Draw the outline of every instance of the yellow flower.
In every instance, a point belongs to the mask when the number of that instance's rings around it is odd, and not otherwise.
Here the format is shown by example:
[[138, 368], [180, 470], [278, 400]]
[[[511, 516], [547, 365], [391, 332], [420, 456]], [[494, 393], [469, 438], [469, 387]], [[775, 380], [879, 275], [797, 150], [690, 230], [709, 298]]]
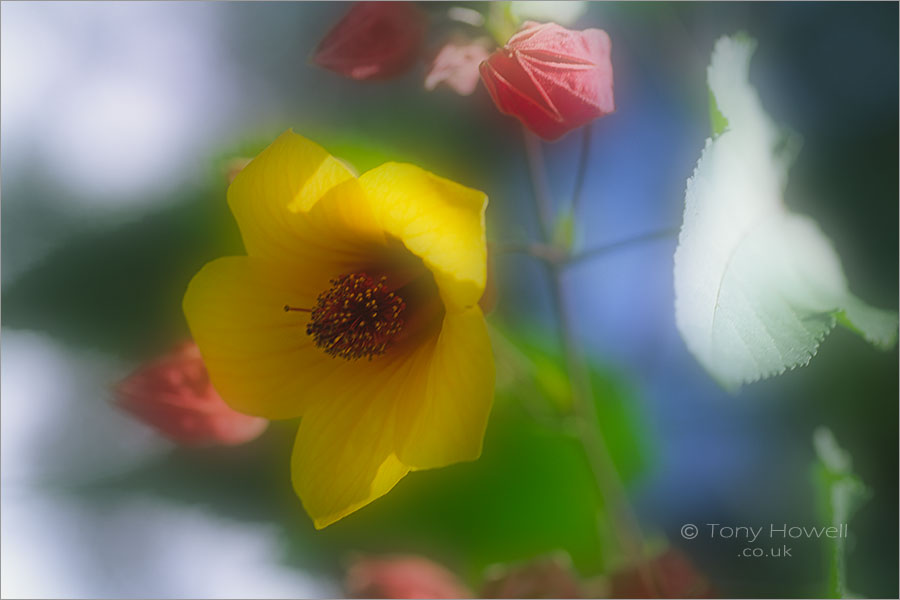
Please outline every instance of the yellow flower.
[[319, 146], [288, 130], [239, 173], [228, 190], [228, 202], [239, 226], [248, 256], [220, 258], [208, 264], [192, 279], [184, 299], [184, 313], [218, 392], [235, 410], [272, 419], [302, 417], [291, 462], [293, 486], [318, 529], [331, 524], [388, 492], [410, 470], [433, 468], [478, 458], [493, 396], [494, 368], [484, 317], [478, 305], [486, 279], [485, 195], [407, 164], [388, 163], [357, 177]]

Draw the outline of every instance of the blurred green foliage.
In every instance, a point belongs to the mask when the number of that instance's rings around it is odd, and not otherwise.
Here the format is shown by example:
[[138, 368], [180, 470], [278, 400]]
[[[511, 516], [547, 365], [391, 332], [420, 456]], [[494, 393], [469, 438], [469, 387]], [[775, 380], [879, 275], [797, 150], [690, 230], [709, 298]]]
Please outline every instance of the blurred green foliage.
[[181, 310], [181, 300], [188, 281], [205, 262], [222, 255], [242, 253], [238, 231], [224, 203], [224, 184], [209, 188], [185, 192], [184, 200], [169, 208], [118, 228], [82, 235], [54, 252], [3, 290], [4, 326], [47, 332], [73, 345], [98, 349], [123, 357], [141, 357], [160, 352], [187, 334]]

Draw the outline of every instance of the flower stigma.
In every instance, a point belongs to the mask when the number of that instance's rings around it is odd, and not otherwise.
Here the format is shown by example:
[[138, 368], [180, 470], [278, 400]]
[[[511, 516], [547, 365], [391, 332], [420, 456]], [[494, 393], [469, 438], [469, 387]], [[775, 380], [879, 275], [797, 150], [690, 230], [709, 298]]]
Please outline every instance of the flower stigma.
[[376, 279], [363, 271], [345, 275], [331, 280], [332, 287], [319, 295], [315, 306], [311, 309], [284, 307], [285, 311], [310, 312], [310, 319], [305, 332], [313, 338], [314, 344], [330, 356], [353, 360], [365, 357], [370, 360], [385, 353], [404, 326], [403, 314], [406, 308], [406, 301], [388, 288], [386, 275]]

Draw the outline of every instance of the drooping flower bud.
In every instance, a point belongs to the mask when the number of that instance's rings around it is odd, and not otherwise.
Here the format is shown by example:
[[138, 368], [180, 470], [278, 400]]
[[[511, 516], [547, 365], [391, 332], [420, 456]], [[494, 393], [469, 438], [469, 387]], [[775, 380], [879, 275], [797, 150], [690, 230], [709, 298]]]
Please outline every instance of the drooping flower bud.
[[242, 414], [228, 407], [213, 387], [198, 348], [193, 342], [184, 342], [168, 354], [142, 366], [135, 372], [116, 386], [115, 394], [118, 405], [145, 423], [174, 441], [186, 445], [238, 445], [256, 438], [267, 428], [267, 419]]
[[545, 140], [555, 140], [571, 130], [614, 111], [613, 70], [610, 58], [611, 44], [608, 34], [598, 29], [572, 31], [553, 23], [542, 24], [527, 22], [502, 48], [494, 52], [480, 67], [482, 78], [498, 109], [502, 112], [516, 117], [530, 130]]
[[427, 25], [426, 16], [411, 2], [357, 2], [350, 10], [332, 29], [319, 44], [313, 56], [313, 63], [356, 80], [370, 80], [387, 79], [402, 73], [413, 65], [420, 53]]
[[457, 37], [447, 41], [439, 50], [430, 64], [427, 71], [424, 83], [425, 88], [430, 91], [434, 89], [441, 84], [448, 86], [458, 94], [464, 96], [472, 94], [476, 88], [480, 77], [479, 66], [490, 54], [491, 43], [488, 38], [470, 39]]
[[379, 558], [367, 557], [358, 559], [348, 570], [345, 583], [346, 591], [350, 597], [363, 598], [389, 598], [404, 599], [427, 598], [437, 599], [470, 598], [474, 595], [454, 574], [441, 565], [422, 557], [411, 555], [397, 555]]

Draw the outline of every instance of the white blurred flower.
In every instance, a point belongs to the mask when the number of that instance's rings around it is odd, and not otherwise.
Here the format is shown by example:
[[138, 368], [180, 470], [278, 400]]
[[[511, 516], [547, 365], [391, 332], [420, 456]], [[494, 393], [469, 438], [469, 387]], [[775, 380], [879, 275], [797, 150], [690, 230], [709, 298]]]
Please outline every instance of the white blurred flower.
[[530, 20], [541, 22], [553, 22], [565, 26], [571, 26], [588, 11], [588, 1], [577, 1], [561, 0], [559, 1], [517, 1], [511, 2], [510, 10], [515, 17], [522, 21]]
[[[237, 77], [230, 77], [216, 7], [199, 4], [170, 9], [172, 5], [87, 3], [4, 3], [2, 7], [2, 104], [4, 169], [18, 177], [17, 167], [35, 166], [48, 173], [55, 184], [73, 192], [82, 207], [111, 209], [158, 197], [179, 184], [203, 150], [210, 146], [219, 125], [227, 122], [234, 107], [229, 99], [237, 96]], [[11, 196], [7, 201], [22, 202], [27, 200]]]

